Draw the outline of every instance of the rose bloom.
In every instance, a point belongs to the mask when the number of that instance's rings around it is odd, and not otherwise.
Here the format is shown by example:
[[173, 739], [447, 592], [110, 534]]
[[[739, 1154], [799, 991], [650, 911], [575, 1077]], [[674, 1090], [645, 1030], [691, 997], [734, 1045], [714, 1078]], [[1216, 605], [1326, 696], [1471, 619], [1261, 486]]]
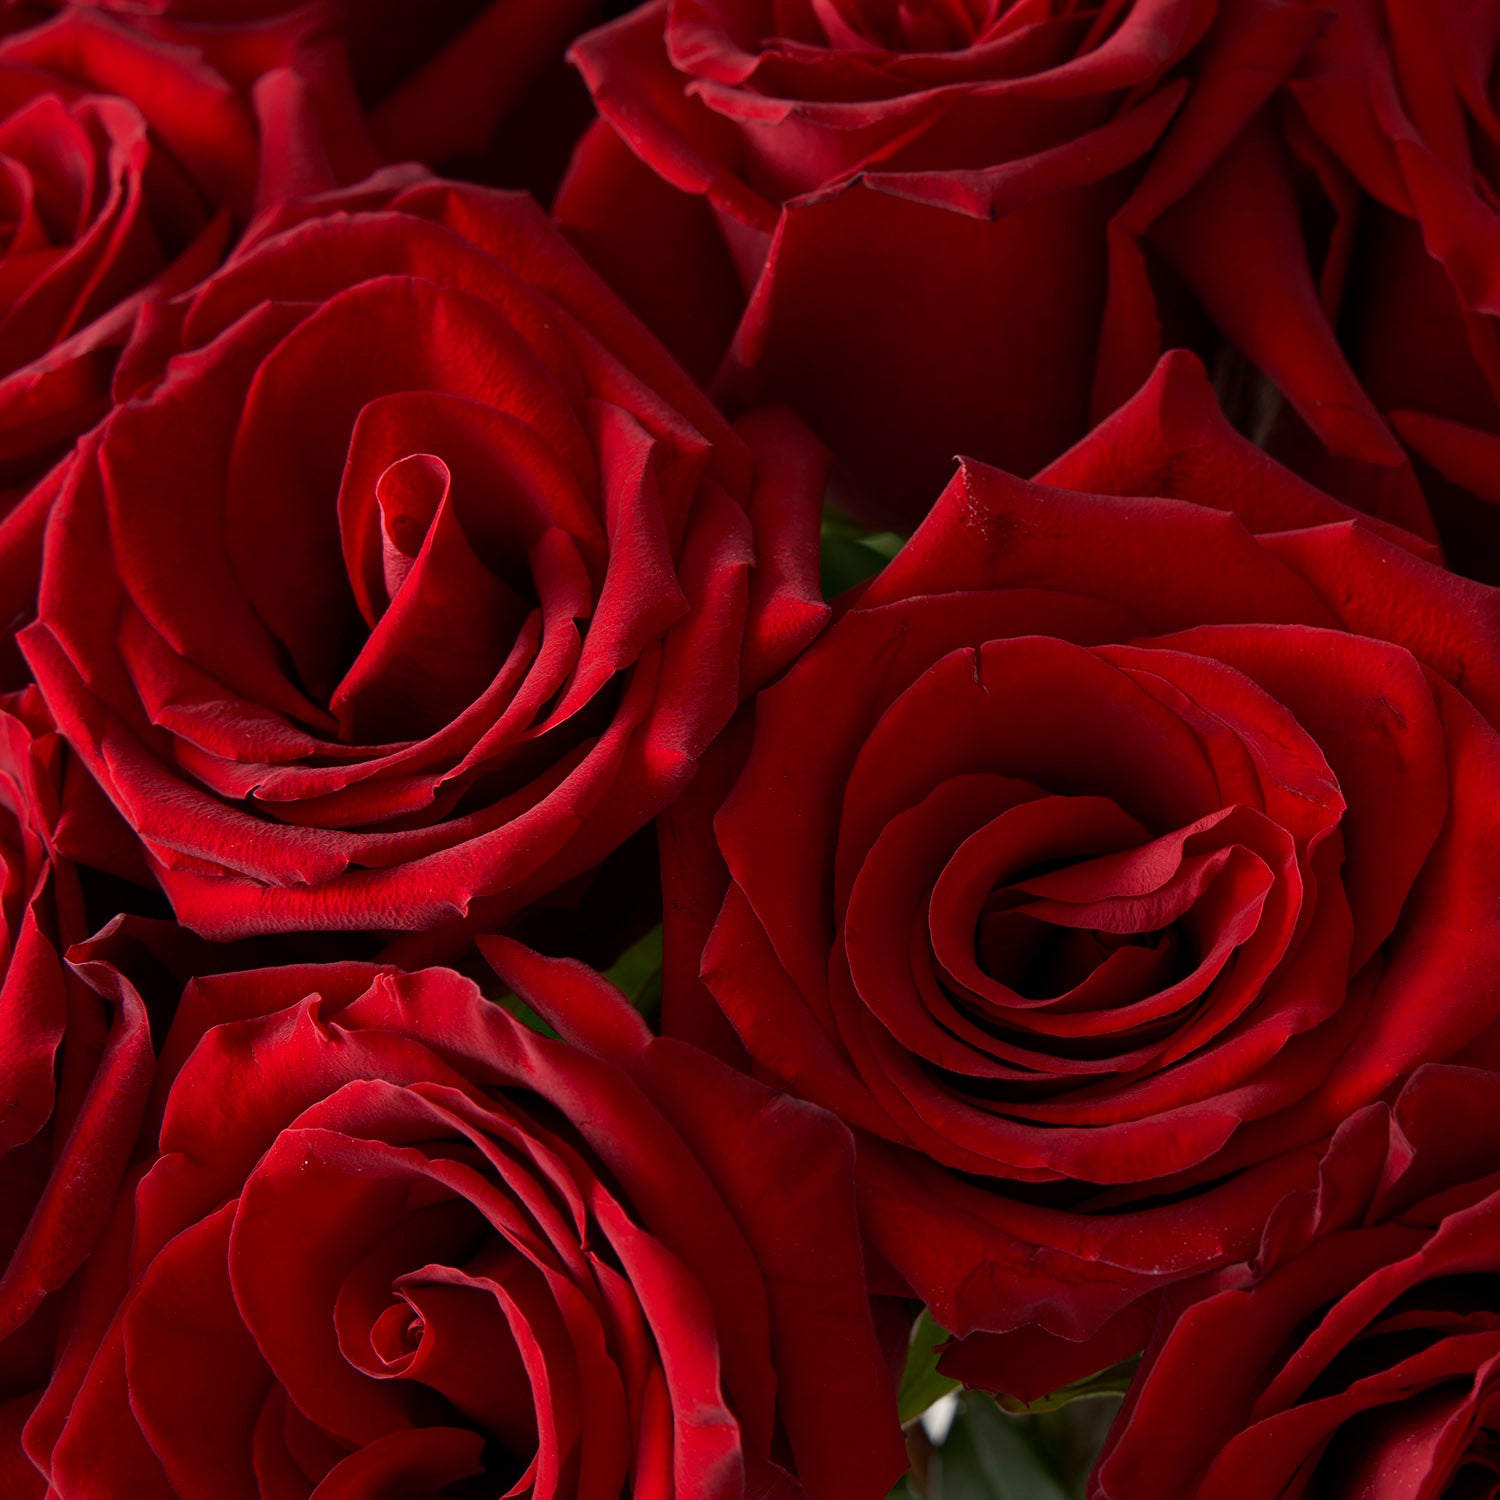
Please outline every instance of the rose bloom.
[[592, 118], [586, 91], [562, 59], [569, 41], [600, 18], [602, 0], [341, 0], [347, 20], [352, 75], [377, 147], [388, 161], [419, 160], [458, 177], [532, 189], [545, 200], [556, 191], [572, 147]]
[[200, 28], [157, 36], [103, 14], [76, 9], [11, 34], [0, 44], [0, 223], [0, 487], [12, 505], [50, 460], [108, 407], [110, 370], [143, 299], [183, 290], [214, 268], [255, 207], [366, 174], [376, 161], [359, 133], [357, 116], [337, 108], [348, 88], [312, 11], [304, 9], [273, 26]]
[[149, 1152], [89, 1268], [53, 1381], [25, 1432], [26, 1446], [56, 1497], [533, 1495], [540, 1500], [669, 1500], [673, 1497], [881, 1500], [905, 1464], [891, 1380], [880, 1353], [864, 1283], [848, 1131], [824, 1112], [777, 1095], [679, 1043], [661, 1039], [593, 972], [495, 939], [485, 948], [507, 983], [560, 1031], [560, 1041], [530, 1031], [454, 972], [336, 964], [239, 973], [191, 983], [164, 1046]]
[[63, 747], [32, 690], [6, 699], [0, 711], [0, 1097], [0, 1386], [0, 1494], [25, 1495], [34, 1479], [18, 1448], [19, 1429], [49, 1374], [60, 1300], [53, 1297], [78, 1269], [101, 1231], [133, 1148], [150, 1089], [153, 1056], [147, 1013], [136, 996], [105, 985], [97, 994], [58, 954], [86, 933], [77, 873], [52, 850], [64, 812]]
[[63, 474], [47, 533], [38, 618], [22, 647], [63, 732], [134, 831], [182, 922], [216, 939], [276, 930], [426, 928], [466, 914], [498, 920], [595, 865], [670, 802], [741, 698], [821, 626], [815, 550], [824, 465], [819, 448], [787, 412], [758, 411], [733, 430], [525, 198], [432, 181], [406, 187], [389, 175], [323, 203], [307, 203], [259, 233], [222, 272], [157, 317], [121, 369], [134, 395], [82, 446]]
[[1494, 477], [1500, 448], [1500, 371], [1492, 287], [1500, 244], [1494, 166], [1500, 133], [1492, 87], [1500, 41], [1484, 7], [1355, 0], [1338, 6], [1280, 94], [1210, 169], [1188, 201], [1153, 227], [1148, 239], [1155, 259], [1188, 284], [1203, 310], [1275, 387], [1251, 395], [1249, 419], [1270, 451], [1352, 504], [1421, 529], [1422, 505], [1412, 490], [1417, 478], [1453, 568], [1492, 583], [1500, 580], [1500, 489]]
[[376, 162], [349, 89], [343, 57], [321, 11], [304, 8], [267, 24], [161, 29], [158, 34], [84, 8], [49, 17], [37, 6], [0, 10], [0, 345], [0, 617], [7, 624], [0, 650], [0, 682], [25, 681], [10, 634], [34, 606], [41, 531], [56, 488], [41, 477], [110, 407], [116, 363], [144, 304], [185, 290], [215, 268], [256, 209], [366, 174]]
[[[1353, 270], [1338, 322], [1351, 364], [1374, 402], [1416, 456], [1454, 566], [1492, 582], [1500, 581], [1500, 344], [1495, 286], [1500, 264], [1500, 116], [1494, 91], [1500, 36], [1488, 9], [1440, 0], [1419, 7], [1390, 0], [1358, 0], [1338, 8], [1337, 19], [1306, 60], [1290, 91], [1324, 157], [1319, 179]], [[1347, 398], [1347, 389], [1312, 368], [1290, 368], [1280, 377], [1296, 398], [1333, 403]], [[1288, 322], [1281, 339], [1302, 336]]]
[[[527, 168], [542, 163], [560, 173], [568, 146], [587, 123], [588, 111], [577, 108], [582, 89], [560, 61], [568, 41], [599, 18], [600, 0], [327, 0], [319, 7], [347, 54], [353, 85], [373, 142], [387, 161], [418, 160], [469, 177], [458, 165], [493, 164], [505, 186], [523, 186]], [[48, 0], [107, 11], [142, 29], [170, 32], [280, 20], [290, 12], [308, 9], [308, 0]]]
[[1370, 1105], [1338, 1129], [1322, 1169], [1318, 1189], [1293, 1196], [1277, 1210], [1254, 1262], [1222, 1270], [1192, 1292], [1201, 1299], [1162, 1325], [1112, 1430], [1090, 1489], [1095, 1499], [1270, 1500], [1301, 1495], [1343, 1500], [1428, 1500], [1494, 1496], [1500, 1487], [1500, 1136], [1496, 1126], [1494, 1073], [1465, 1067], [1421, 1068], [1391, 1105]]
[[[1193, 187], [1293, 66], [1324, 17], [1303, 0], [1135, 0], [1091, 9], [1044, 0], [789, 0], [654, 0], [577, 42], [573, 53], [603, 119], [581, 146], [555, 207], [563, 225], [700, 376], [722, 361], [716, 391], [732, 402], [775, 393], [802, 410], [850, 471], [847, 503], [907, 531], [923, 516], [958, 450], [1027, 474], [1054, 457], [1146, 379], [1164, 343], [1197, 329], [1162, 328], [1158, 297], [1167, 285], [1147, 267], [1140, 241]], [[1215, 258], [1234, 252], [1231, 240], [1200, 252]]]
[[1351, 513], [1277, 465], [1228, 427], [1193, 356], [1171, 354], [1134, 401], [1032, 483], [967, 462], [923, 527], [881, 576], [839, 604], [836, 623], [758, 703], [744, 769], [717, 765], [663, 823], [674, 972], [696, 948], [707, 991], [677, 993], [665, 1023], [715, 1045], [714, 1001], [734, 1028], [716, 1045], [748, 1054], [760, 1076], [835, 1111], [861, 1131], [861, 1202], [873, 1244], [954, 1333], [1022, 1331], [1017, 1340], [979, 1338], [945, 1356], [953, 1373], [1035, 1395], [1139, 1349], [1149, 1294], [1179, 1277], [1251, 1253], [1270, 1207], [1314, 1170], [1316, 1142], [1423, 1062], [1451, 1055], [1494, 1022], [1500, 990], [1500, 872], [1492, 855], [1500, 798], [1500, 594], [1441, 570], [1409, 535]]

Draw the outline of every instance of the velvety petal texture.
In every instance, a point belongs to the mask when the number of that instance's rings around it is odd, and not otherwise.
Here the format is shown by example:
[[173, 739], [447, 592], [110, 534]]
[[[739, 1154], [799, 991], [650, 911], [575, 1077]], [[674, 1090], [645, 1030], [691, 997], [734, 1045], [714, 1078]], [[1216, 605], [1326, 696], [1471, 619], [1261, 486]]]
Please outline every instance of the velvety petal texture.
[[[663, 824], [668, 870], [690, 876], [699, 894], [667, 917], [699, 936], [702, 982], [674, 996], [667, 1023], [846, 1118], [859, 1132], [864, 1221], [882, 1257], [954, 1333], [988, 1335], [947, 1355], [967, 1379], [1039, 1396], [1067, 1357], [1022, 1358], [1040, 1332], [1073, 1341], [1078, 1376], [1131, 1352], [1146, 1298], [1175, 1280], [1250, 1254], [1276, 1201], [1311, 1180], [1322, 1140], [1428, 1060], [1450, 1057], [1492, 1027], [1500, 994], [1500, 879], [1489, 851], [1500, 801], [1500, 594], [1442, 571], [1412, 535], [1357, 516], [1273, 462], [1228, 427], [1197, 361], [1172, 354], [1128, 405], [1032, 483], [968, 462], [909, 544], [873, 583], [841, 599], [835, 624], [755, 705], [753, 731], [727, 739], [705, 784], [729, 790], [680, 805]], [[732, 1042], [706, 1016], [715, 1004], [734, 1029]]]
[[[1151, 213], [1132, 228], [1144, 257], [1122, 258], [1119, 268], [1179, 283], [1260, 374], [1219, 370], [1241, 426], [1291, 466], [1351, 504], [1421, 531], [1429, 512], [1455, 571], [1500, 583], [1500, 497], [1493, 458], [1500, 439], [1500, 353], [1495, 324], [1500, 267], [1500, 121], [1494, 89], [1500, 33], [1490, 7], [1445, 0], [1350, 0], [1333, 7], [1287, 81], [1182, 201], [1153, 205], [1150, 181], [1170, 175], [1164, 149], [1136, 197]], [[1123, 318], [1109, 334], [1122, 358], [1103, 362], [1128, 371], [1127, 347], [1150, 353], [1151, 329]]]
[[[377, 163], [347, 79], [343, 47], [324, 8], [304, 5], [270, 22], [186, 26], [70, 6], [49, 17], [44, 6], [0, 42], [0, 510], [11, 511], [50, 464], [110, 407], [112, 371], [143, 303], [183, 291], [216, 267], [255, 209], [366, 175]], [[22, 548], [35, 530], [24, 513], [7, 520], [0, 542], [7, 553]]]
[[892, 1384], [878, 1349], [862, 1270], [849, 1132], [822, 1110], [777, 1095], [677, 1042], [653, 1038], [638, 1015], [595, 973], [495, 938], [484, 950], [507, 984], [556, 1028], [557, 1038], [531, 1031], [455, 972], [339, 964], [228, 974], [189, 985], [166, 1043], [144, 1157], [89, 1268], [52, 1382], [24, 1429], [26, 1449], [56, 1496], [535, 1496], [539, 1500], [749, 1500], [766, 1494], [811, 1500], [881, 1500], [904, 1464]]
[[1500, 496], [1493, 477], [1492, 453], [1500, 438], [1500, 208], [1500, 120], [1493, 89], [1500, 48], [1500, 27], [1489, 10], [1441, 0], [1429, 5], [1403, 0], [1361, 0], [1346, 7], [1308, 60], [1292, 91], [1315, 140], [1365, 197], [1351, 251], [1369, 271], [1353, 282], [1345, 316], [1352, 359], [1370, 394], [1419, 464], [1456, 567], [1492, 582], [1500, 581]]
[[[1325, 13], [1305, 0], [1130, 0], [1089, 7], [1053, 0], [652, 0], [576, 42], [573, 53], [602, 117], [581, 145], [555, 205], [560, 222], [643, 314], [726, 402], [786, 398], [803, 411], [842, 463], [846, 505], [908, 532], [948, 477], [956, 451], [1030, 475], [1141, 385], [1164, 346], [1194, 339], [1193, 320], [1224, 321], [1199, 295], [1193, 273], [1226, 252], [1219, 242], [1188, 251], [1186, 271], [1148, 266], [1143, 241], [1163, 216], [1190, 203], [1215, 164], [1245, 134], [1321, 28]], [[1252, 260], [1273, 281], [1281, 262]]]
[[554, 190], [572, 144], [588, 122], [587, 92], [562, 60], [566, 45], [580, 32], [598, 23], [605, 9], [600, 0], [18, 0], [22, 5], [104, 11], [135, 27], [161, 35], [210, 34], [228, 24], [252, 35], [291, 25], [316, 26], [346, 63], [364, 133], [387, 162], [415, 160], [477, 180]]
[[116, 985], [89, 983], [85, 967], [60, 956], [86, 934], [78, 872], [55, 852], [58, 831], [73, 810], [65, 807], [65, 749], [33, 690], [7, 698], [0, 707], [0, 1113], [0, 1412], [0, 1479], [7, 1494], [28, 1495], [36, 1480], [20, 1449], [19, 1429], [48, 1379], [64, 1291], [97, 1241], [129, 1160], [148, 1099], [154, 1061], [147, 1013], [136, 994]]
[[1500, 1209], [1500, 1135], [1496, 1132], [1491, 1072], [1439, 1064], [1419, 1069], [1391, 1105], [1370, 1105], [1338, 1128], [1322, 1164], [1317, 1185], [1280, 1205], [1255, 1258], [1185, 1289], [1196, 1301], [1167, 1309], [1101, 1459], [1089, 1493], [1098, 1500], [1170, 1495], [1189, 1500], [1257, 1500], [1306, 1495], [1342, 1500], [1436, 1500], [1443, 1496], [1491, 1497], [1500, 1483]]
[[739, 703], [819, 630], [825, 615], [814, 570], [825, 463], [812, 437], [786, 410], [760, 410], [732, 428], [525, 198], [390, 171], [355, 188], [266, 217], [219, 275], [161, 310], [126, 353], [121, 375], [133, 393], [66, 466], [46, 528], [40, 606], [22, 646], [65, 735], [136, 834], [180, 921], [216, 939], [272, 930], [429, 928], [464, 918], [498, 920], [595, 865], [667, 804]]

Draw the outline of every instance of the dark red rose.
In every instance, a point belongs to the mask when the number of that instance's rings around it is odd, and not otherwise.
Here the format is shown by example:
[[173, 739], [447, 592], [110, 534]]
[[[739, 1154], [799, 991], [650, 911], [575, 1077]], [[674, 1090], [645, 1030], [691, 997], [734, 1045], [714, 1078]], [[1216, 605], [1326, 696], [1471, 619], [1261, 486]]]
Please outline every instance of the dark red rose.
[[1419, 1070], [1392, 1106], [1371, 1105], [1339, 1127], [1315, 1189], [1292, 1196], [1277, 1209], [1255, 1261], [1223, 1270], [1192, 1290], [1198, 1301], [1162, 1323], [1113, 1429], [1090, 1488], [1097, 1500], [1265, 1500], [1302, 1495], [1337, 1500], [1427, 1500], [1492, 1497], [1500, 1488], [1500, 1146], [1492, 1071], [1436, 1065]]
[[55, 1378], [26, 1431], [27, 1447], [57, 1496], [426, 1496], [525, 1492], [546, 1500], [670, 1500], [679, 1497], [881, 1500], [905, 1463], [892, 1387], [875, 1338], [860, 1256], [848, 1131], [823, 1112], [772, 1093], [680, 1043], [653, 1038], [637, 1014], [593, 972], [495, 939], [485, 949], [507, 983], [559, 1030], [561, 1041], [529, 1031], [457, 974], [342, 964], [238, 973], [189, 985], [166, 1043], [150, 1129], [160, 1137], [90, 1264]]
[[[1454, 565], [1492, 582], [1500, 580], [1500, 334], [1496, 288], [1500, 270], [1500, 122], [1494, 92], [1500, 33], [1490, 8], [1443, 0], [1354, 0], [1338, 7], [1337, 21], [1307, 57], [1291, 89], [1303, 127], [1327, 160], [1318, 172], [1350, 273], [1338, 320], [1352, 366], [1379, 409], [1416, 456]], [[1332, 406], [1348, 394], [1319, 370], [1290, 368], [1276, 376], [1295, 397]]]
[[[418, 160], [469, 177], [460, 167], [486, 168], [500, 185], [556, 187], [570, 144], [588, 123], [587, 94], [562, 63], [563, 50], [577, 33], [600, 19], [601, 0], [328, 0], [323, 6], [347, 48], [352, 80], [374, 142], [388, 161]], [[70, 0], [77, 8], [99, 8], [141, 27], [186, 30], [277, 19], [306, 6], [308, 0]]]
[[789, 413], [758, 411], [733, 430], [525, 198], [437, 182], [396, 189], [375, 180], [324, 205], [307, 204], [246, 244], [223, 271], [160, 315], [121, 367], [136, 395], [121, 405], [67, 466], [48, 528], [38, 620], [22, 636], [25, 653], [64, 733], [138, 836], [182, 922], [216, 939], [276, 930], [426, 928], [473, 913], [495, 920], [589, 869], [670, 802], [739, 701], [822, 625], [815, 562], [822, 453]]
[[1485, 7], [1397, 0], [1356, 0], [1331, 8], [1328, 29], [1303, 55], [1294, 78], [1207, 173], [1193, 194], [1154, 224], [1147, 237], [1153, 260], [1188, 287], [1203, 309], [1272, 384], [1249, 392], [1247, 421], [1273, 453], [1350, 503], [1421, 529], [1428, 504], [1452, 567], [1488, 582], [1500, 582], [1500, 348], [1494, 324], [1493, 285], [1500, 260], [1500, 217], [1495, 209], [1500, 125], [1491, 91], [1500, 39]]
[[22, 682], [11, 631], [34, 607], [41, 532], [57, 483], [41, 477], [110, 408], [116, 364], [145, 304], [183, 291], [214, 269], [256, 208], [365, 175], [376, 162], [344, 75], [344, 59], [321, 10], [306, 8], [268, 24], [148, 30], [84, 8], [40, 19], [34, 7], [12, 7], [1, 15], [0, 104], [0, 615], [5, 626], [0, 681]]
[[1166, 335], [1139, 241], [1161, 215], [1184, 198], [1285, 77], [1325, 18], [1316, 5], [1296, 0], [1137, 0], [1102, 7], [976, 0], [795, 0], [655, 0], [577, 42], [573, 53], [604, 119], [583, 142], [556, 205], [560, 221], [700, 376], [722, 361], [716, 390], [731, 401], [783, 395], [805, 413], [857, 480], [848, 502], [909, 530], [948, 476], [958, 450], [1027, 474], [1052, 459], [1147, 378]]
[[[1031, 483], [967, 462], [917, 535], [782, 680], [758, 697], [749, 756], [720, 811], [693, 799], [666, 819], [669, 926], [707, 937], [702, 976], [759, 1073], [860, 1128], [862, 1205], [875, 1246], [954, 1333], [1034, 1327], [1024, 1362], [1004, 1340], [978, 1340], [947, 1356], [953, 1373], [1044, 1393], [1069, 1359], [1088, 1372], [1139, 1348], [1141, 1297], [1179, 1277], [1250, 1254], [1271, 1205], [1312, 1171], [1316, 1142], [1423, 1062], [1450, 1056], [1494, 1022], [1500, 991], [1500, 872], [1492, 855], [1500, 799], [1500, 593], [1442, 571], [1409, 535], [1354, 514], [1278, 466], [1227, 426], [1193, 357], [1172, 354], [1135, 400]], [[667, 1025], [709, 1039], [713, 1025], [683, 991], [668, 1008]], [[728, 891], [715, 920], [705, 847], [712, 837], [728, 868]], [[1036, 1349], [1037, 1331], [1096, 1342], [1074, 1352]]]
[[111, 370], [143, 299], [180, 292], [214, 268], [255, 207], [366, 174], [376, 160], [357, 137], [358, 116], [337, 108], [348, 87], [313, 12], [305, 10], [273, 26], [166, 31], [160, 37], [96, 12], [73, 10], [0, 41], [0, 390], [0, 500], [9, 508], [74, 437], [108, 409]]
[[602, 11], [600, 0], [372, 0], [346, 0], [352, 68], [376, 143], [388, 160], [419, 160], [464, 177], [529, 188], [550, 199], [565, 169], [569, 152], [592, 118], [586, 91], [562, 59], [566, 46], [579, 32], [596, 23]]
[[103, 1227], [146, 1109], [153, 1059], [147, 1014], [135, 995], [106, 987], [95, 994], [58, 954], [84, 935], [84, 912], [76, 871], [53, 853], [55, 836], [63, 817], [62, 742], [49, 725], [33, 690], [8, 699], [0, 712], [0, 1170], [0, 1494], [21, 1497], [36, 1489], [36, 1476], [20, 1453], [19, 1430], [49, 1375], [59, 1308], [53, 1297], [78, 1270]]

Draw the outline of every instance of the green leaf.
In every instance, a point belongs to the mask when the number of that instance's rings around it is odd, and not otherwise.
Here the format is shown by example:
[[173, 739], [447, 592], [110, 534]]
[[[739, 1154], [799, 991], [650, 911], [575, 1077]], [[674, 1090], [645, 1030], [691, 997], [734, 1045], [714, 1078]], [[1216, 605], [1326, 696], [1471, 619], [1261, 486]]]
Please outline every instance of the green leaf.
[[663, 949], [662, 927], [658, 925], [631, 946], [603, 976], [613, 984], [645, 1015], [652, 1016], [659, 1008], [661, 996]]
[[[661, 996], [663, 937], [659, 924], [629, 948], [603, 976], [624, 993], [634, 1006], [649, 1018], [659, 1010]], [[531, 1029], [554, 1039], [559, 1034], [523, 1000], [511, 993], [496, 997], [495, 1002]]]
[[1028, 1422], [1005, 1415], [984, 1394], [971, 1391], [963, 1395], [961, 1412], [943, 1447], [934, 1450], [929, 1463], [928, 1493], [932, 1500], [1074, 1500], [1032, 1440]]
[[847, 518], [834, 513], [826, 513], [822, 523], [821, 573], [824, 596], [830, 599], [869, 580], [881, 571], [903, 545], [903, 539], [893, 532], [872, 531]]
[[495, 998], [496, 1003], [529, 1028], [543, 1035], [556, 1039], [559, 1034], [536, 1012], [521, 998], [508, 992]]
[[907, 1358], [898, 1393], [899, 1416], [903, 1425], [917, 1419], [940, 1399], [959, 1387], [959, 1382], [937, 1373], [938, 1348], [950, 1338], [949, 1333], [939, 1325], [925, 1307], [913, 1324]]
[[1124, 1395], [1140, 1363], [1140, 1356], [1136, 1355], [1093, 1375], [1063, 1387], [1028, 1404], [1003, 1394], [997, 1394], [995, 1400], [1002, 1410], [1015, 1415], [1032, 1415], [1057, 1410], [1076, 1400], [1097, 1396]]
[[986, 1392], [965, 1389], [958, 1394], [954, 1419], [942, 1443], [932, 1444], [921, 1422], [908, 1424], [907, 1441], [913, 1467], [887, 1500], [1084, 1500], [1087, 1478], [1121, 1401], [1117, 1395], [1100, 1396], [1048, 1412], [1018, 1416], [1004, 1413]]

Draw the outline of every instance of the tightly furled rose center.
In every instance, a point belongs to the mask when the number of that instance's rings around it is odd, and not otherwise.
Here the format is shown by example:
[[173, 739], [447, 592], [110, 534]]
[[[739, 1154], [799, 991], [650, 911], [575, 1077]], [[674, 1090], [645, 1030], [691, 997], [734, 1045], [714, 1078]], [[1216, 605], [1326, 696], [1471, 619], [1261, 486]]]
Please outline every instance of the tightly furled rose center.
[[[488, 693], [494, 714], [538, 654], [544, 616], [555, 629], [590, 613], [604, 569], [605, 539], [595, 514], [600, 477], [568, 395], [555, 340], [531, 327], [536, 313], [493, 306], [464, 290], [384, 276], [342, 292], [306, 320], [267, 359], [251, 391], [234, 449], [253, 473], [231, 465], [227, 501], [230, 562], [248, 603], [286, 650], [295, 680], [312, 701], [300, 715], [313, 730], [332, 731], [346, 744], [418, 740], [452, 725]], [[349, 371], [332, 400], [307, 403], [304, 381], [323, 357], [335, 358]], [[392, 339], [385, 330], [393, 301], [410, 321], [410, 335]], [[534, 587], [534, 548], [541, 545], [546, 582]], [[552, 362], [550, 371], [518, 334], [532, 336]], [[307, 708], [324, 703], [334, 723], [321, 723]], [[286, 565], [311, 586], [289, 590]], [[284, 499], [267, 505], [267, 485]], [[554, 677], [540, 703], [561, 685]]]
[[[1007, 1119], [1006, 1158], [1018, 1174], [1047, 1179], [1063, 1171], [1107, 1181], [1112, 1168], [1080, 1142], [1062, 1150], [1045, 1135], [1051, 1124], [1121, 1124], [1169, 1105], [1211, 1049], [1227, 1048], [1235, 1070], [1319, 1020], [1343, 993], [1348, 934], [1337, 883], [1323, 891], [1315, 868], [1337, 873], [1342, 797], [1321, 753], [1289, 712], [1228, 665], [1183, 650], [1079, 646], [1035, 636], [958, 650], [941, 659], [889, 705], [861, 750], [849, 778], [836, 857], [837, 900], [845, 912], [830, 998], [838, 1025], [869, 1084], [896, 1118], [924, 1119], [923, 1099], [935, 1085], [964, 1101], [944, 1154], [959, 1165], [991, 1130], [984, 1113]], [[1278, 1001], [1278, 982], [1326, 972], [1289, 1008]]]
[[[1254, 850], [1255, 815], [1211, 814], [1188, 829], [1157, 839], [1109, 799], [1053, 797], [1028, 787], [1029, 797], [966, 839], [936, 881], [928, 924], [936, 964], [962, 1005], [999, 1023], [1058, 1038], [1115, 1035], [1137, 1041], [1198, 1001], [1257, 928], [1275, 878], [1274, 866]], [[965, 933], [974, 932], [974, 953], [966, 950]]]
[[[516, 534], [514, 514], [507, 520], [506, 495], [514, 489], [487, 452], [483, 433], [445, 444], [434, 427], [476, 425], [473, 411], [438, 395], [392, 397], [389, 417], [372, 402], [358, 421], [337, 500], [344, 565], [365, 633], [352, 621], [358, 651], [328, 701], [342, 739], [351, 743], [424, 737], [452, 721], [496, 680], [537, 602], [528, 569], [528, 537]], [[412, 447], [391, 458], [389, 447]]]
[[[1188, 1006], [1224, 967], [1231, 943], [1217, 941], [1224, 926], [1237, 928], [1236, 939], [1252, 932], [1272, 878], [1267, 865], [1243, 845], [1212, 843], [1225, 820], [1214, 816], [1183, 834], [1136, 844], [1148, 831], [1115, 804], [1105, 799], [1049, 797], [1036, 788], [1035, 798], [1007, 811], [964, 841], [934, 887], [929, 927], [938, 968], [958, 1001], [980, 1016], [1055, 1037], [1096, 1035], [1106, 1025], [1134, 1036], [1166, 1009], [1167, 994]], [[1107, 851], [1071, 862], [1073, 835], [1099, 840]], [[1001, 880], [987, 887], [996, 859], [1003, 861]], [[964, 931], [975, 929], [975, 952], [965, 951]], [[1208, 845], [1200, 852], [1189, 852], [1195, 837]], [[1202, 977], [1198, 985], [1183, 984], [1195, 973]]]
[[837, 48], [872, 44], [894, 52], [955, 51], [973, 44], [1004, 10], [1011, 8], [1011, 0], [835, 0], [822, 4], [812, 3], [776, 7], [776, 24], [786, 39]]
[[[27, 270], [39, 272], [85, 229], [97, 206], [87, 195], [91, 185], [96, 195], [106, 186], [85, 170], [94, 146], [83, 120], [71, 116], [55, 94], [34, 99], [0, 123], [0, 254], [28, 257]], [[18, 266], [10, 272], [5, 300], [8, 310], [28, 283]], [[67, 159], [68, 147], [76, 154], [76, 159]]]
[[[595, 1371], [573, 1368], [566, 1352], [568, 1313], [585, 1307], [591, 1278], [583, 1257], [565, 1271], [566, 1249], [554, 1247], [555, 1274], [527, 1258], [565, 1222], [557, 1206], [577, 1194], [569, 1146], [526, 1139], [532, 1127], [501, 1106], [487, 1119], [432, 1092], [414, 1112], [393, 1085], [367, 1081], [322, 1106], [326, 1129], [315, 1110], [280, 1137], [246, 1184], [229, 1241], [229, 1276], [248, 1328], [298, 1414], [345, 1444], [365, 1446], [398, 1429], [440, 1429], [484, 1436], [484, 1471], [508, 1483], [555, 1483], [557, 1421], [568, 1429], [567, 1406]], [[341, 1129], [351, 1106], [373, 1119], [396, 1113], [410, 1128], [364, 1138]], [[305, 1285], [289, 1290], [276, 1272], [277, 1247], [297, 1242]], [[563, 1275], [577, 1273], [581, 1285], [554, 1307]], [[539, 1451], [538, 1409], [547, 1413], [548, 1453]], [[595, 1391], [595, 1400], [608, 1408], [609, 1392]]]
[[190, 244], [207, 223], [206, 199], [179, 164], [150, 137], [146, 120], [132, 102], [75, 89], [47, 77], [40, 67], [0, 54], [0, 330], [4, 334], [0, 373], [8, 376], [83, 328], [151, 280]]

